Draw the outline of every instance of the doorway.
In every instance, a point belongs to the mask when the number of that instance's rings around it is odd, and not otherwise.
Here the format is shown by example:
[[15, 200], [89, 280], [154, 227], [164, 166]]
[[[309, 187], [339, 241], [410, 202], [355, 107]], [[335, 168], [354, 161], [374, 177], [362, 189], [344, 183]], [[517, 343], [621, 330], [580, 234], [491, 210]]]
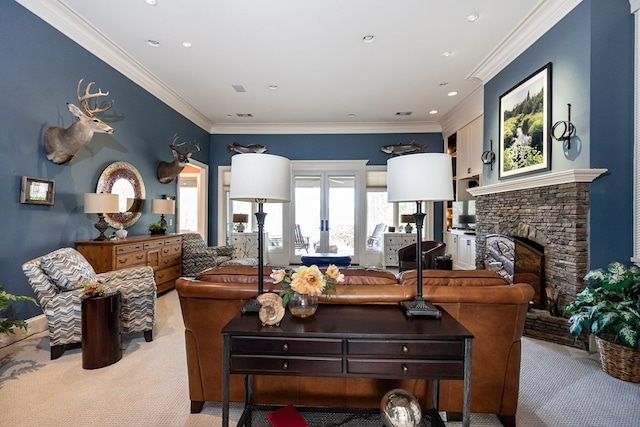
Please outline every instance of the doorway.
[[208, 239], [208, 214], [208, 165], [195, 160], [191, 159], [177, 178], [177, 192], [176, 215], [177, 222], [176, 227], [177, 233], [195, 232], [200, 234], [206, 242]]

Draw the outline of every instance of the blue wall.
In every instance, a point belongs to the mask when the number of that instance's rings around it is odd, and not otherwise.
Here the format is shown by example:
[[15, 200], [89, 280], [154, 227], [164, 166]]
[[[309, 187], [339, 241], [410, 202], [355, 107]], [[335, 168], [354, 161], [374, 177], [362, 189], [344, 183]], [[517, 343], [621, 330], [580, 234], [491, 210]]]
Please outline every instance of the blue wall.
[[[489, 141], [493, 138], [494, 148], [498, 146], [499, 97], [513, 86], [548, 62], [552, 63], [552, 123], [567, 119], [567, 103], [572, 105], [571, 118], [578, 132], [569, 151], [563, 148], [560, 142], [552, 141], [551, 172], [577, 168], [607, 168], [609, 172], [592, 183], [589, 231], [590, 267], [594, 268], [606, 265], [613, 260], [628, 262], [633, 253], [633, 107], [634, 19], [627, 0], [585, 0], [521, 55], [484, 86], [484, 150], [489, 150]], [[483, 184], [498, 183], [498, 167], [492, 172], [484, 167]]]
[[[217, 175], [214, 171], [217, 166], [230, 166], [232, 153], [227, 150], [227, 145], [236, 142], [242, 145], [257, 144], [265, 145], [268, 149], [267, 153], [284, 156], [292, 160], [369, 160], [368, 165], [385, 165], [390, 156], [379, 149], [384, 145], [401, 143], [409, 143], [414, 140], [419, 144], [426, 144], [426, 152], [443, 152], [444, 146], [443, 138], [441, 133], [407, 133], [403, 134], [334, 134], [270, 135], [211, 135], [210, 164], [212, 168], [210, 187], [210, 212], [217, 212]], [[435, 210], [435, 239], [441, 239], [442, 221], [442, 207], [439, 203]], [[209, 242], [217, 242], [217, 230], [210, 227]]]
[[[193, 156], [207, 164], [209, 134], [189, 121], [112, 68], [13, 1], [2, 1], [0, 5], [0, 95], [0, 149], [0, 193], [3, 203], [0, 213], [2, 228], [2, 243], [0, 247], [0, 282], [11, 294], [34, 295], [21, 269], [22, 263], [61, 247], [74, 246], [74, 241], [97, 237], [94, 225], [98, 216], [83, 213], [83, 193], [95, 192], [99, 176], [106, 166], [115, 161], [127, 161], [137, 168], [145, 183], [147, 200], [165, 195], [176, 195], [176, 183], [162, 184], [155, 178], [158, 161], [173, 159], [167, 144], [175, 132], [185, 139], [199, 141], [202, 151]], [[56, 165], [45, 158], [42, 141], [43, 132], [50, 126], [68, 127], [75, 119], [66, 108], [66, 102], [76, 102], [76, 85], [81, 77], [110, 92], [109, 98], [115, 100], [115, 106], [108, 112], [118, 116], [117, 120], [107, 121], [116, 131], [113, 135], [95, 134], [90, 143], [67, 165]], [[55, 206], [46, 206], [19, 204], [22, 175], [54, 180], [56, 185]], [[157, 215], [151, 215], [148, 203], [139, 222], [129, 229], [130, 234], [145, 234], [147, 225], [157, 220]], [[13, 304], [19, 317], [24, 319], [42, 313], [38, 307], [21, 302]]]

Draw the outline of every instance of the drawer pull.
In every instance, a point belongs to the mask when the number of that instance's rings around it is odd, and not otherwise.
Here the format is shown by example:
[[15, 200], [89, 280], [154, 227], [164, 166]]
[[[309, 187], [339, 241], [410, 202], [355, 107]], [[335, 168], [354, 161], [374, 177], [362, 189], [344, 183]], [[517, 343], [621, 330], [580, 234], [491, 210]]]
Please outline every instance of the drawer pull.
[[283, 362], [282, 367], [283, 371], [284, 370], [288, 369], [288, 362], [284, 361], [286, 362]]
[[136, 259], [140, 260], [144, 258], [144, 254], [143, 254], [136, 256]]
[[284, 351], [288, 351], [289, 349], [288, 343], [284, 343], [283, 345], [283, 349]]
[[407, 373], [408, 371], [408, 366], [406, 364], [402, 364], [402, 369], [403, 373]]
[[407, 345], [402, 345], [402, 352], [404, 353], [408, 353], [409, 351], [409, 349]]

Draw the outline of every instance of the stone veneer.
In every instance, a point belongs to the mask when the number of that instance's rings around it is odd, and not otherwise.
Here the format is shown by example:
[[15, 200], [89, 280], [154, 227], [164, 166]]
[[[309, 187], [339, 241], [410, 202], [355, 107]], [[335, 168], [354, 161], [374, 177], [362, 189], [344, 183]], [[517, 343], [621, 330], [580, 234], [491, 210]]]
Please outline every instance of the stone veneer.
[[[528, 239], [544, 247], [545, 261], [544, 270], [546, 287], [560, 290], [559, 303], [560, 307], [586, 286], [583, 280], [588, 268], [588, 236], [589, 182], [571, 182], [540, 187], [495, 193], [478, 195], [476, 199], [476, 267], [484, 270], [485, 244], [487, 234], [501, 234]], [[528, 316], [525, 334], [530, 330], [532, 336], [564, 344], [572, 345], [565, 319], [549, 317], [548, 313], [531, 312]], [[584, 342], [577, 342], [576, 347], [584, 348]]]

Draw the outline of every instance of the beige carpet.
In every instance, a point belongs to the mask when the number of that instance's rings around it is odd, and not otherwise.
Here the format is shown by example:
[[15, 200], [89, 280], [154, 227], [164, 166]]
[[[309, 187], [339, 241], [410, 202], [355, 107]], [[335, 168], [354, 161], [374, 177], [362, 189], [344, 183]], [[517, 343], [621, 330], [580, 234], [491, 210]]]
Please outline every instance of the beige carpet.
[[[177, 294], [173, 291], [158, 298], [158, 322], [153, 343], [146, 343], [141, 334], [125, 336], [125, 351], [122, 360], [111, 366], [95, 370], [82, 369], [81, 349], [70, 350], [54, 362], [49, 359], [49, 342], [45, 333], [37, 334], [0, 350], [0, 426], [221, 426], [220, 404], [207, 403], [201, 414], [190, 414], [184, 348], [184, 332]], [[633, 427], [640, 426], [640, 385], [622, 382], [602, 372], [596, 356], [574, 349], [531, 339], [524, 339], [521, 390], [517, 421], [520, 426], [552, 427], [565, 426], [604, 426]], [[473, 414], [472, 426], [501, 426], [494, 415]], [[239, 406], [233, 405], [231, 416], [233, 426], [239, 417]], [[460, 422], [447, 422], [448, 427], [460, 426]], [[214, 359], [210, 363], [222, 363]]]

